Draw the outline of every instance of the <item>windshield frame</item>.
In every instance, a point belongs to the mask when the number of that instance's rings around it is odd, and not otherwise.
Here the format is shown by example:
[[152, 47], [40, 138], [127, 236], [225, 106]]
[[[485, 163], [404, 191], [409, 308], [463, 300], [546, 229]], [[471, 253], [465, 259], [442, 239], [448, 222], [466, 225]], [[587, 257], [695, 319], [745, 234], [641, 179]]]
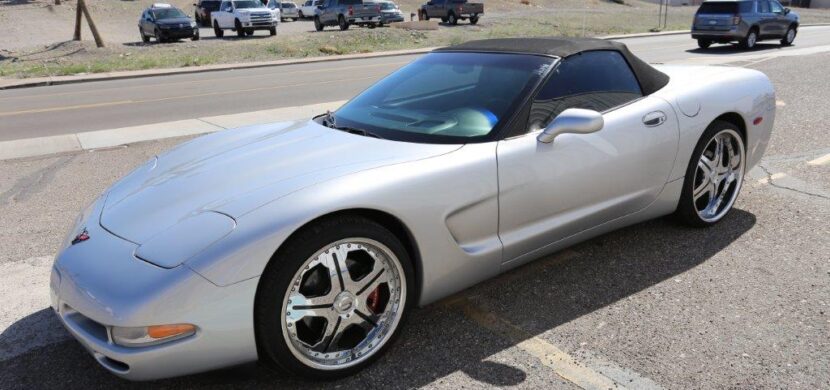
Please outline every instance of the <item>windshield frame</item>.
[[[519, 52], [489, 51], [483, 50], [443, 50], [439, 53], [488, 54], [533, 57], [541, 57], [551, 60], [544, 73], [540, 75], [534, 83], [526, 85], [506, 108], [504, 118], [498, 121], [488, 134], [474, 137], [428, 134], [372, 127], [364, 129], [359, 126], [355, 126], [345, 118], [337, 119], [337, 111], [332, 112], [336, 126], [345, 128], [355, 127], [377, 135], [383, 139], [406, 142], [430, 144], [462, 144], [493, 142], [503, 139], [507, 136], [515, 121], [520, 115], [522, 110], [532, 99], [559, 63], [561, 58], [553, 55]], [[386, 79], [384, 77], [353, 97], [341, 107], [338, 111]], [[322, 124], [326, 121], [327, 113], [314, 117], [315, 122]]]
[[[175, 7], [169, 7], [165, 8], [155, 8], [150, 11], [154, 21], [162, 21], [166, 20], [175, 19], [189, 18], [189, 16], [180, 9]], [[167, 16], [162, 18], [156, 12], [163, 13], [173, 13], [178, 12], [178, 15], [171, 16]]]

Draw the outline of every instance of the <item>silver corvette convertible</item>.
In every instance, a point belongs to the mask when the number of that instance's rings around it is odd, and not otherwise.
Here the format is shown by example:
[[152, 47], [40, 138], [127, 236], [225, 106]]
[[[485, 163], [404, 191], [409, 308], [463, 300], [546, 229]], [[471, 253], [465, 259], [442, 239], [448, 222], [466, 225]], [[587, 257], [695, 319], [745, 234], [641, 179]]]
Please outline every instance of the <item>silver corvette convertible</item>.
[[705, 228], [727, 216], [739, 193], [745, 172], [759, 161], [767, 146], [775, 116], [775, 95], [769, 79], [758, 71], [728, 67], [650, 66], [631, 54], [624, 45], [608, 41], [534, 38], [475, 41], [430, 52], [388, 76], [337, 110], [307, 121], [253, 126], [196, 138], [150, 160], [113, 185], [81, 213], [61, 247], [51, 275], [51, 302], [61, 321], [103, 367], [122, 378], [145, 380], [188, 374], [257, 360], [287, 373], [314, 378], [333, 378], [351, 374], [376, 360], [391, 344], [414, 305], [424, 305], [498, 274], [578, 242], [633, 223], [670, 214], [683, 223]]

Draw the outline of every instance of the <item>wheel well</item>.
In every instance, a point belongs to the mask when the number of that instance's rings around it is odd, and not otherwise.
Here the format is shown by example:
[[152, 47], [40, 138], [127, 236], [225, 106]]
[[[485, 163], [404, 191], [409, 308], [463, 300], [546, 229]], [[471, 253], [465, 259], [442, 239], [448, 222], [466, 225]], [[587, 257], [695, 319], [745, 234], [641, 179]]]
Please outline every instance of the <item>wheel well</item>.
[[734, 124], [739, 130], [739, 132], [743, 139], [744, 143], [748, 142], [747, 141], [746, 124], [742, 116], [738, 113], [730, 112], [731, 113], [726, 113], [719, 116], [714, 120], [720, 120]]
[[415, 274], [415, 283], [416, 289], [414, 297], [416, 303], [420, 298], [420, 289], [422, 278], [422, 270], [420, 254], [416, 241], [410, 231], [403, 223], [400, 219], [388, 213], [379, 210], [358, 208], [342, 210], [320, 216], [306, 223], [294, 231], [285, 241], [286, 242], [292, 239], [295, 235], [306, 227], [314, 225], [322, 220], [345, 215], [362, 217], [374, 221], [390, 231], [398, 238], [406, 250], [410, 258]]

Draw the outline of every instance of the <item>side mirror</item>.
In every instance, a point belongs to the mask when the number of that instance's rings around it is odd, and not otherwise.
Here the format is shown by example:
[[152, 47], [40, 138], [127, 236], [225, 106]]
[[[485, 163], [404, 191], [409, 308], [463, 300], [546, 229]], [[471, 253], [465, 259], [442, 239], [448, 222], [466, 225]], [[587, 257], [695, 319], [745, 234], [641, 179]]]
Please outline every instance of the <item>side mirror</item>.
[[597, 111], [582, 109], [572, 108], [564, 111], [557, 116], [537, 137], [538, 142], [545, 143], [551, 143], [558, 135], [567, 133], [580, 134], [586, 134], [595, 132], [601, 130], [604, 125], [604, 120], [601, 114]]
[[792, 11], [788, 8], [784, 8], [783, 12], [785, 16], [786, 15], [787, 15]]
[[316, 8], [320, 10], [324, 9], [323, 8], [323, 6], [321, 5], [317, 5]]

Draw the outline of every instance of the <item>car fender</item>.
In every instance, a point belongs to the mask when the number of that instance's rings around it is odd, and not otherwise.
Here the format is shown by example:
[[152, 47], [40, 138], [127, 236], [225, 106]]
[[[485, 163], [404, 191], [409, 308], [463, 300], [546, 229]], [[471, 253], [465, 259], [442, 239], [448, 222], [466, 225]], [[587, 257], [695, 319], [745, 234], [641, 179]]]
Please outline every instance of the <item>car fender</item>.
[[495, 153], [496, 143], [469, 144], [439, 156], [367, 170], [313, 185], [280, 198], [237, 218], [237, 230], [184, 264], [215, 284], [228, 285], [261, 275], [274, 253], [299, 228], [320, 217], [345, 210], [374, 210], [390, 215], [399, 220], [411, 234], [419, 253], [413, 254], [420, 276], [415, 279], [421, 281], [419, 303], [426, 304], [498, 274], [502, 260], [502, 247], [498, 235], [498, 189]]

